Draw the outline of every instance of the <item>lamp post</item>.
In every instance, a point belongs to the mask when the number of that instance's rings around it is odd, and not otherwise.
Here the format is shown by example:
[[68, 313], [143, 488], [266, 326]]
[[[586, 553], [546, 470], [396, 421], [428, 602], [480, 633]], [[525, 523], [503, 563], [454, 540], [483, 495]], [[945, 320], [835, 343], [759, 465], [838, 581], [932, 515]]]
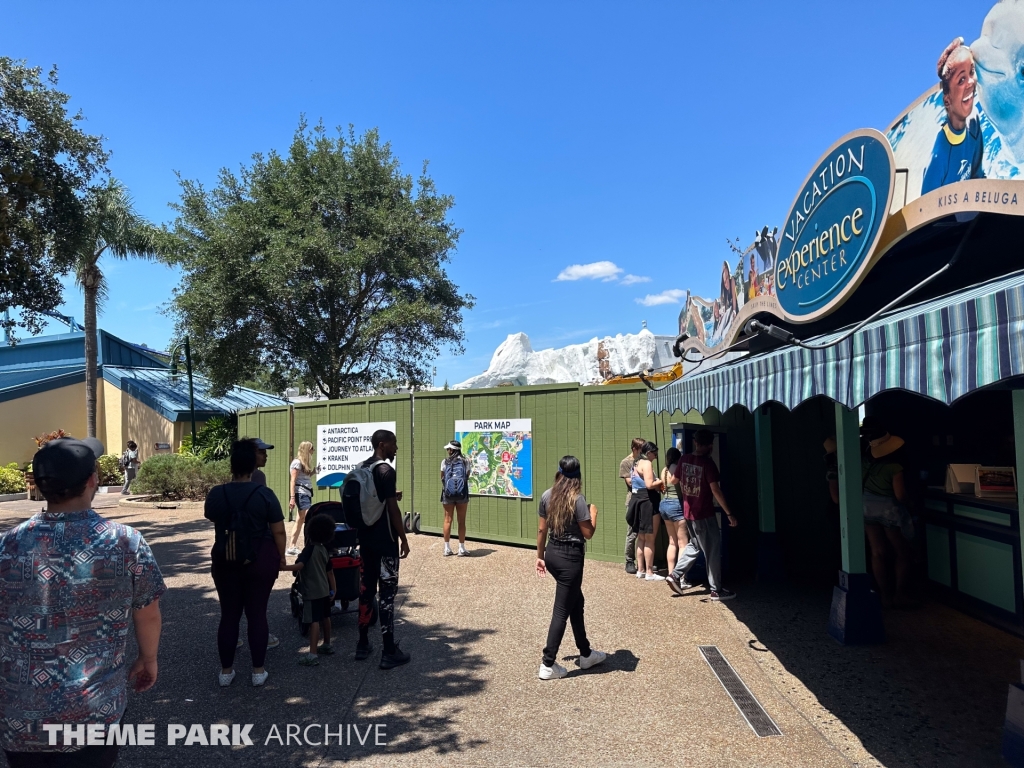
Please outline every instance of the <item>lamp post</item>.
[[[189, 339], [186, 335], [183, 342], [186, 365], [186, 371], [188, 379], [192, 448], [194, 452], [197, 448], [196, 425], [195, 416], [193, 378]], [[171, 373], [173, 379], [177, 374], [177, 365], [180, 345], [175, 345], [171, 351]]]
[[193, 449], [195, 449], [197, 444], [194, 399], [193, 377], [191, 359], [189, 339], [187, 335], [184, 340], [185, 355], [186, 361], [186, 368], [188, 379], [191, 428], [191, 433]]

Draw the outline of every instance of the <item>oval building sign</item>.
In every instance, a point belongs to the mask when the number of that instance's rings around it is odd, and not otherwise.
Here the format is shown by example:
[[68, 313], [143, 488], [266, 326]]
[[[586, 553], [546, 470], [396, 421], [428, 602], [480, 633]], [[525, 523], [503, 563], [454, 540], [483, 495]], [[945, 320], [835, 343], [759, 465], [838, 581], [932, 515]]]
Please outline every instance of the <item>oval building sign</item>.
[[804, 183], [792, 206], [780, 241], [775, 273], [775, 294], [786, 319], [797, 322], [814, 320], [842, 303], [863, 278], [890, 207], [894, 183], [894, 159], [889, 143], [882, 133], [871, 129], [863, 129], [847, 135], [826, 152]]

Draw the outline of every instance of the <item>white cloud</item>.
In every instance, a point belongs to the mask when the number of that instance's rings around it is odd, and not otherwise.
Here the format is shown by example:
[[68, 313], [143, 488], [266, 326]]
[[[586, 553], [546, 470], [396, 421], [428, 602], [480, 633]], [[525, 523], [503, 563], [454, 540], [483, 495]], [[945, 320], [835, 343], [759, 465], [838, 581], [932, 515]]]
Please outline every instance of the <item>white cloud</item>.
[[646, 283], [651, 281], [651, 278], [646, 276], [640, 276], [631, 274], [627, 274], [621, 281], [621, 284], [627, 286], [640, 283]]
[[600, 261], [587, 264], [576, 264], [568, 266], [560, 272], [555, 281], [574, 281], [582, 279], [600, 279], [605, 282], [615, 281], [624, 270], [611, 261]]
[[679, 289], [670, 289], [657, 294], [649, 294], [642, 298], [635, 299], [637, 303], [648, 307], [670, 304], [679, 304], [686, 298], [686, 291]]

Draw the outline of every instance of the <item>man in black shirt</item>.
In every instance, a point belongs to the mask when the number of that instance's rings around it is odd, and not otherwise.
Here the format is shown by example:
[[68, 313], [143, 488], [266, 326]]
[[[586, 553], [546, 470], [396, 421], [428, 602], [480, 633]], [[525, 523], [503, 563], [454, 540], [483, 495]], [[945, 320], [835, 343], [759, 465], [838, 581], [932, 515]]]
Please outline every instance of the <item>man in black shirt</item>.
[[400, 559], [407, 557], [410, 550], [398, 504], [402, 494], [396, 490], [396, 472], [388, 462], [392, 462], [397, 454], [397, 437], [389, 430], [378, 430], [370, 437], [374, 453], [362, 466], [379, 462], [372, 471], [378, 499], [385, 503], [384, 511], [373, 525], [360, 524], [358, 533], [363, 567], [359, 601], [359, 638], [355, 656], [356, 660], [365, 660], [371, 654], [368, 632], [374, 620], [374, 599], [379, 590], [379, 619], [381, 627], [383, 647], [380, 669], [390, 669], [408, 663], [411, 657], [408, 653], [401, 651], [394, 639], [394, 602], [397, 591]]

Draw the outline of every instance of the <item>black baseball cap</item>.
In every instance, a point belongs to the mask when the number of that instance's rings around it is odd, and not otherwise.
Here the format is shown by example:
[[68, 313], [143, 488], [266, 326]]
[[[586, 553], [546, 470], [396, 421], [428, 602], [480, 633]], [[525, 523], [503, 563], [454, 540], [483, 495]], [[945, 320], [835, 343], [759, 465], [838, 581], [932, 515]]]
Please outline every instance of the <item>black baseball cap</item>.
[[34, 479], [43, 490], [66, 491], [81, 485], [96, 471], [96, 462], [105, 453], [103, 444], [96, 438], [87, 438], [80, 440], [68, 437], [50, 441], [37, 451], [32, 462]]

